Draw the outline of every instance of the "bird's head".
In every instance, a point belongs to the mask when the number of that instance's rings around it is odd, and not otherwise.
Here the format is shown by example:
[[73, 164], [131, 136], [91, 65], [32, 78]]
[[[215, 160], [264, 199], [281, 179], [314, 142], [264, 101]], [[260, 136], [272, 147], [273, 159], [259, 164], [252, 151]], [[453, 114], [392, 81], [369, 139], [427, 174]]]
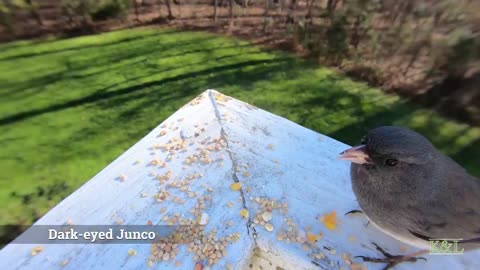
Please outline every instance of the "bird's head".
[[343, 160], [347, 160], [357, 164], [366, 164], [370, 166], [392, 170], [409, 167], [408, 165], [423, 165], [429, 163], [436, 152], [435, 147], [423, 136], [418, 133], [406, 128], [390, 126], [384, 126], [370, 130], [362, 140], [360, 144], [349, 149], [341, 153], [339, 158]]

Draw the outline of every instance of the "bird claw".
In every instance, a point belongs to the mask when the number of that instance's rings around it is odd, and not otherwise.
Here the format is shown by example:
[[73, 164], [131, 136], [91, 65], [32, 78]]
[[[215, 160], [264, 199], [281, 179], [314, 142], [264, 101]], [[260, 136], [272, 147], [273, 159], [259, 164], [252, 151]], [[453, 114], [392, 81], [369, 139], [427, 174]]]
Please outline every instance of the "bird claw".
[[358, 213], [362, 214], [364, 213], [360, 210], [359, 210], [353, 209], [355, 210], [352, 210], [344, 214], [345, 215], [355, 214]]
[[389, 253], [382, 248], [378, 245], [376, 243], [372, 243], [376, 248], [376, 250], [382, 253], [385, 257], [390, 258], [397, 257]]
[[381, 263], [387, 263], [386, 267], [382, 270], [387, 270], [392, 268], [397, 265], [404, 262], [415, 262], [420, 259], [427, 261], [426, 258], [422, 257], [411, 257], [407, 255], [406, 256], [400, 255], [393, 255], [389, 253], [382, 248], [378, 245], [374, 243], [372, 243], [380, 253], [381, 253], [386, 257], [384, 258], [374, 258], [363, 256], [356, 256], [353, 258], [360, 258], [364, 261], [366, 262]]

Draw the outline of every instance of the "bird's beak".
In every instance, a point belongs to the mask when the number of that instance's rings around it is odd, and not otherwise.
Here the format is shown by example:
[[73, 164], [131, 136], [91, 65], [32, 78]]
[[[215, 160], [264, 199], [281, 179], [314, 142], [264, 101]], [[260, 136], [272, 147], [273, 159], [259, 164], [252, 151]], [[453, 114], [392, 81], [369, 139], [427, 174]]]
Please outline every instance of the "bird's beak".
[[340, 154], [339, 159], [343, 160], [347, 160], [358, 164], [363, 164], [367, 163], [372, 164], [371, 160], [366, 151], [366, 146], [364, 145], [358, 145], [346, 150], [341, 153]]

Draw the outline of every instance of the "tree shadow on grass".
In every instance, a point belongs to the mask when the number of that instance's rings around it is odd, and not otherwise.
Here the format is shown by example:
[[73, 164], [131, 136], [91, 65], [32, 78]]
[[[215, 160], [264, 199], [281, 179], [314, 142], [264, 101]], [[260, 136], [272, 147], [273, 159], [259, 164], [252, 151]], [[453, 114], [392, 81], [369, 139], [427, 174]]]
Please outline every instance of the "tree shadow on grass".
[[[33, 94], [40, 89], [43, 89], [52, 84], [68, 80], [80, 80], [114, 71], [125, 71], [127, 76], [133, 68], [149, 69], [155, 69], [156, 73], [172, 70], [170, 67], [158, 69], [161, 65], [155, 63], [156, 55], [163, 61], [177, 57], [187, 57], [194, 54], [204, 54], [209, 53], [213, 54], [219, 50], [242, 49], [255, 46], [255, 44], [248, 43], [241, 45], [237, 45], [219, 46], [182, 51], [174, 53], [168, 53], [169, 50], [177, 51], [192, 46], [201, 46], [205, 42], [211, 40], [211, 37], [203, 37], [183, 42], [164, 42], [153, 47], [143, 45], [140, 47], [132, 48], [125, 52], [112, 54], [110, 57], [104, 57], [97, 60], [98, 56], [81, 61], [72, 61], [67, 58], [64, 60], [66, 69], [39, 77], [35, 77], [25, 82], [20, 83], [4, 84], [3, 93], [0, 93], [0, 97], [7, 98], [15, 96], [17, 99], [24, 98], [29, 94]], [[120, 82], [106, 86], [103, 90], [109, 90], [119, 85], [124, 82]], [[230, 56], [215, 57], [215, 59], [219, 60], [230, 57]], [[142, 79], [152, 75], [153, 72], [137, 79]], [[94, 72], [87, 73], [84, 71], [94, 69]]]
[[0, 119], [0, 125], [6, 125], [29, 118], [37, 116], [42, 114], [49, 113], [82, 105], [86, 105], [92, 103], [127, 94], [142, 90], [146, 88], [158, 86], [168, 83], [182, 80], [198, 76], [214, 73], [218, 71], [232, 70], [247, 66], [258, 65], [270, 62], [278, 62], [285, 61], [285, 59], [274, 59], [272, 60], [253, 60], [210, 68], [199, 71], [187, 73], [165, 78], [160, 80], [152, 81], [131, 86], [108, 92], [98, 91], [84, 97], [66, 102], [61, 104], [57, 104], [44, 108], [19, 113]]
[[[4, 57], [0, 57], [0, 62], [17, 60], [25, 58], [29, 58], [33, 57], [44, 56], [66, 52], [77, 51], [88, 49], [99, 48], [99, 47], [104, 48], [109, 46], [113, 46], [118, 45], [124, 43], [145, 41], [147, 39], [157, 38], [162, 35], [170, 35], [175, 34], [180, 32], [175, 31], [156, 31], [152, 33], [148, 34], [139, 35], [139, 36], [128, 37], [110, 42], [90, 44], [91, 45], [75, 46], [69, 47], [61, 49], [52, 50], [48, 50], [40, 52], [26, 53], [15, 55], [8, 56]], [[8, 52], [8, 48], [2, 49], [2, 53]], [[9, 49], [18, 49], [18, 46], [13, 46]], [[37, 45], [44, 44], [41, 42], [34, 44]], [[27, 45], [32, 45], [31, 43]]]

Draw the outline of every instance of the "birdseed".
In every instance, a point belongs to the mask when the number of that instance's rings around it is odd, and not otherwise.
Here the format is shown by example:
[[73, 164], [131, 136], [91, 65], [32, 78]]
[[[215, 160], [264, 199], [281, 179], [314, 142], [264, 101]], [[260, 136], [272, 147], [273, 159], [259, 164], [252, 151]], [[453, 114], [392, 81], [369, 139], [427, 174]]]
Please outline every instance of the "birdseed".
[[44, 251], [44, 247], [42, 246], [38, 246], [34, 248], [33, 248], [31, 252], [31, 255], [34, 256], [35, 256], [41, 252]]
[[265, 211], [267, 212], [263, 212], [262, 214], [262, 218], [265, 222], [269, 222], [272, 218], [273, 217], [271, 212]]
[[248, 218], [249, 216], [249, 211], [246, 209], [242, 209], [240, 213], [241, 216], [245, 218]]
[[233, 191], [237, 191], [241, 189], [242, 185], [242, 184], [241, 182], [238, 182], [231, 184], [231, 186], [230, 186]]
[[69, 262], [69, 260], [67, 259], [63, 260], [61, 263], [61, 267], [65, 267]]
[[332, 211], [332, 212], [324, 216], [323, 221], [324, 224], [327, 228], [331, 230], [335, 230], [337, 226], [338, 223], [336, 211]]

